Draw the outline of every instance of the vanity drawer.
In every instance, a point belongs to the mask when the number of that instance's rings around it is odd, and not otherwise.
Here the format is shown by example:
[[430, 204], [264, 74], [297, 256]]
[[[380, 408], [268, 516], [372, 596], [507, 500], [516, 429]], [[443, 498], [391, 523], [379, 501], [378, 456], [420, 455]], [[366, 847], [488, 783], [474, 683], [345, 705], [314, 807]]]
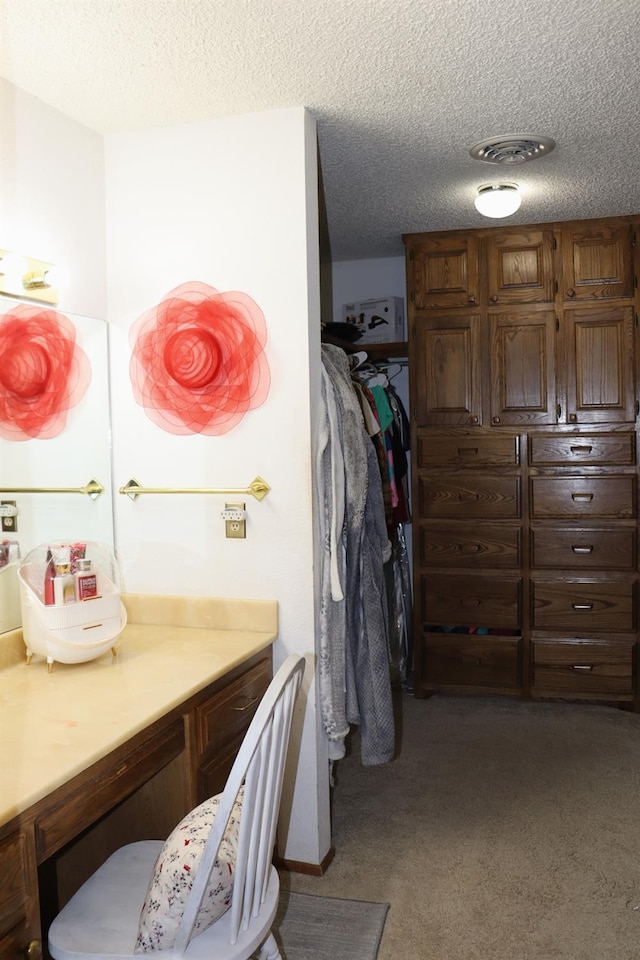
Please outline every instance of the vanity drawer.
[[112, 809], [176, 757], [184, 751], [185, 745], [184, 723], [181, 718], [162, 729], [158, 729], [152, 736], [138, 742], [132, 749], [120, 749], [107, 756], [92, 767], [88, 768], [70, 790], [61, 789], [57, 805], [36, 818], [35, 827], [37, 856], [39, 864], [57, 851], [70, 839], [77, 837], [80, 832], [90, 826], [104, 814]]
[[466, 523], [455, 526], [448, 524], [421, 524], [419, 530], [420, 562], [423, 566], [446, 567], [515, 567], [519, 565], [520, 551], [520, 527], [503, 524], [474, 524], [472, 528]]
[[198, 756], [219, 751], [224, 746], [244, 735], [272, 678], [271, 655], [264, 659], [196, 708], [195, 715], [197, 746]]
[[635, 463], [635, 435], [627, 434], [563, 435], [539, 435], [530, 437], [530, 463], [535, 466], [548, 465], [570, 466], [574, 464], [585, 465], [630, 465]]
[[510, 476], [481, 476], [470, 473], [419, 477], [419, 500], [421, 516], [427, 518], [474, 519], [514, 519], [518, 517], [520, 504], [519, 489], [519, 478]]
[[635, 528], [623, 528], [613, 529], [583, 528], [579, 529], [546, 527], [531, 529], [531, 547], [532, 565], [537, 568], [548, 567], [582, 569], [634, 569], [636, 561], [636, 535]]
[[423, 656], [422, 660], [423, 682], [429, 685], [449, 685], [512, 688], [519, 687], [519, 637], [499, 637], [436, 633], [427, 633], [423, 639]]
[[510, 629], [520, 625], [521, 579], [504, 577], [500, 578], [433, 574], [421, 576], [421, 588], [422, 618], [425, 623], [432, 624], [505, 628]]
[[603, 580], [583, 582], [567, 580], [558, 581], [537, 579], [532, 583], [533, 615], [533, 625], [536, 630], [558, 630], [584, 633], [599, 632], [633, 631], [634, 627], [634, 584], [630, 582]]
[[635, 643], [572, 639], [548, 640], [533, 639], [533, 686], [532, 691], [534, 695], [564, 695], [596, 699], [611, 696], [630, 699], [634, 691], [634, 657]]
[[635, 478], [629, 474], [622, 476], [566, 477], [534, 477], [531, 482], [532, 516], [537, 519], [551, 517], [617, 518], [623, 519], [633, 518], [635, 514]]
[[468, 467], [478, 465], [513, 466], [519, 464], [518, 436], [486, 436], [470, 437], [460, 436], [442, 437], [418, 434], [417, 461], [419, 467], [459, 466]]

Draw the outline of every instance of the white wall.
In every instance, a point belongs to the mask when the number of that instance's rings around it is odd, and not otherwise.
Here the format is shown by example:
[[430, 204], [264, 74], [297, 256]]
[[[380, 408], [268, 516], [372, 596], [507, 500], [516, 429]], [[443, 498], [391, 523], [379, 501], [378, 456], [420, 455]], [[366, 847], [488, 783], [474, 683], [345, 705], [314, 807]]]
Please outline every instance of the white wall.
[[[0, 247], [67, 266], [71, 281], [60, 297], [59, 310], [95, 318], [106, 318], [111, 322], [114, 471], [118, 486], [133, 476], [148, 485], [245, 486], [259, 472], [273, 488], [262, 504], [248, 499], [247, 541], [225, 541], [218, 497], [142, 498], [135, 503], [116, 495], [116, 541], [128, 590], [277, 599], [281, 632], [275, 653], [278, 663], [289, 650], [307, 655], [304, 725], [299, 710], [297, 735], [301, 745], [295, 791], [290, 782], [285, 807], [286, 858], [319, 864], [330, 848], [328, 766], [323, 738], [317, 728], [313, 663], [315, 643], [311, 452], [311, 409], [319, 388], [319, 307], [316, 124], [302, 108], [206, 122], [187, 127], [108, 137], [106, 171], [102, 138], [4, 81], [0, 81]], [[223, 290], [241, 290], [253, 298], [265, 314], [269, 337], [266, 350], [273, 384], [267, 401], [225, 437], [172, 437], [153, 425], [133, 400], [128, 375], [128, 328], [135, 319], [176, 284], [196, 278]]]
[[[332, 267], [333, 321], [342, 322], [342, 305], [354, 301], [369, 299], [381, 299], [388, 296], [402, 297], [404, 302], [406, 297], [405, 262], [403, 256], [391, 258], [367, 259], [335, 262]], [[406, 323], [406, 302], [405, 304], [405, 325]]]
[[[286, 110], [224, 118], [170, 128], [107, 136], [105, 141], [108, 275], [115, 488], [134, 477], [143, 485], [157, 487], [244, 487], [258, 474], [273, 488], [261, 503], [247, 497], [247, 540], [226, 540], [220, 514], [225, 498], [204, 495], [116, 497], [115, 512], [118, 551], [127, 591], [277, 599], [281, 629], [276, 647], [276, 662], [292, 651], [303, 653], [310, 663], [306, 682], [307, 711], [285, 857], [318, 864], [330, 848], [327, 764], [324, 745], [316, 730], [313, 666], [315, 644], [311, 450], [311, 404], [318, 392], [319, 310], [319, 273], [315, 123], [301, 107]], [[130, 325], [179, 283], [199, 280], [221, 291], [241, 291], [253, 298], [265, 315], [269, 337], [266, 349], [273, 383], [266, 401], [225, 436], [173, 436], [152, 423], [133, 398], [129, 380]]]
[[0, 78], [0, 247], [27, 256], [63, 265], [68, 272], [69, 282], [61, 291], [59, 306], [61, 310], [95, 318], [106, 318], [105, 212], [103, 142], [102, 137]]

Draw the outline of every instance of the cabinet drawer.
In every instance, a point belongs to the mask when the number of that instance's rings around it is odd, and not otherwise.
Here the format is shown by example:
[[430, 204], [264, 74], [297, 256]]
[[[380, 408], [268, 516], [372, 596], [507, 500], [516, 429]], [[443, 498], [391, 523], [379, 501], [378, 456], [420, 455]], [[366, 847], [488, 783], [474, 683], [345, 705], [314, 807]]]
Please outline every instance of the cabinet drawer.
[[622, 465], [635, 463], [635, 438], [633, 434], [596, 435], [540, 435], [530, 437], [530, 464], [535, 465], [570, 465], [574, 464], [587, 465], [611, 464]]
[[516, 637], [499, 637], [435, 633], [429, 633], [424, 636], [423, 681], [427, 684], [515, 688], [519, 685], [519, 651], [520, 639]]
[[59, 807], [53, 808], [36, 819], [36, 847], [39, 864], [57, 851], [70, 839], [77, 837], [80, 831], [88, 827], [130, 794], [182, 752], [185, 745], [184, 725], [181, 719], [158, 732], [150, 739], [146, 739], [129, 751], [116, 751], [87, 771], [87, 779], [61, 799]]
[[420, 553], [420, 562], [423, 566], [448, 567], [514, 567], [519, 565], [520, 551], [520, 527], [501, 524], [464, 524], [454, 525], [450, 524], [421, 524], [419, 533]]
[[619, 582], [608, 580], [581, 582], [569, 580], [556, 581], [550, 580], [535, 580], [532, 585], [533, 603], [533, 627], [542, 630], [559, 630], [584, 633], [599, 631], [603, 632], [630, 631], [634, 629], [634, 584], [630, 582]]
[[536, 477], [531, 480], [532, 504], [532, 513], [535, 518], [556, 517], [603, 517], [626, 519], [635, 517], [635, 477], [625, 476], [564, 477], [560, 478]]
[[533, 649], [533, 694], [563, 694], [581, 697], [601, 698], [606, 696], [631, 697], [634, 690], [634, 643], [570, 639], [549, 641], [533, 639], [532, 643]]
[[548, 528], [532, 528], [531, 535], [531, 547], [532, 565], [539, 568], [554, 567], [579, 569], [634, 569], [636, 559], [636, 534], [633, 528], [606, 529], [588, 528]]
[[418, 448], [417, 461], [419, 467], [493, 465], [509, 466], [519, 464], [518, 436], [432, 437], [421, 433], [418, 437]]
[[197, 751], [199, 756], [206, 752], [210, 753], [218, 750], [224, 745], [242, 734], [247, 729], [270, 682], [272, 673], [270, 656], [249, 670], [197, 708], [195, 712], [196, 718]]
[[519, 491], [519, 478], [514, 477], [449, 474], [419, 478], [419, 505], [421, 515], [426, 518], [477, 519], [516, 519], [519, 515], [520, 502]]
[[425, 623], [432, 624], [505, 628], [516, 628], [520, 623], [521, 578], [502, 578], [444, 575], [433, 574], [421, 576], [422, 619]]

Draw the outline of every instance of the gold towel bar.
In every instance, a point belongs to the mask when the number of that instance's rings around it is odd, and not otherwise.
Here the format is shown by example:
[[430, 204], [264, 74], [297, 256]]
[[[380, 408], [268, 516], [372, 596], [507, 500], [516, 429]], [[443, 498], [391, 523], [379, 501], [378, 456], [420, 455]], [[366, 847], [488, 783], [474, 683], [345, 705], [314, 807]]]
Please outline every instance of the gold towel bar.
[[44, 493], [65, 494], [80, 494], [89, 496], [93, 500], [97, 499], [104, 491], [104, 487], [97, 480], [92, 479], [85, 485], [81, 487], [4, 487], [0, 488], [0, 493], [3, 494], [33, 493], [38, 494]]
[[119, 488], [119, 493], [127, 495], [131, 499], [135, 501], [140, 494], [208, 494], [240, 496], [244, 495], [251, 496], [260, 501], [265, 497], [271, 488], [262, 478], [257, 476], [247, 488], [170, 488], [144, 487], [133, 478], [129, 480], [127, 484]]

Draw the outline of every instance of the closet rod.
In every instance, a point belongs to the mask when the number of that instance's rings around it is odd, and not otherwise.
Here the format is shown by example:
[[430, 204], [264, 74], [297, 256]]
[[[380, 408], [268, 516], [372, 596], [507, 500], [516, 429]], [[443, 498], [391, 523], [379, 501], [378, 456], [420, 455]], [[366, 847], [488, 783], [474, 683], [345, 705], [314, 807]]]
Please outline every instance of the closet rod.
[[135, 501], [140, 494], [205, 494], [242, 496], [241, 495], [251, 496], [260, 501], [267, 495], [271, 488], [259, 475], [245, 488], [174, 488], [144, 487], [134, 478], [130, 479], [127, 484], [119, 488], [119, 493], [127, 495], [131, 499]]

